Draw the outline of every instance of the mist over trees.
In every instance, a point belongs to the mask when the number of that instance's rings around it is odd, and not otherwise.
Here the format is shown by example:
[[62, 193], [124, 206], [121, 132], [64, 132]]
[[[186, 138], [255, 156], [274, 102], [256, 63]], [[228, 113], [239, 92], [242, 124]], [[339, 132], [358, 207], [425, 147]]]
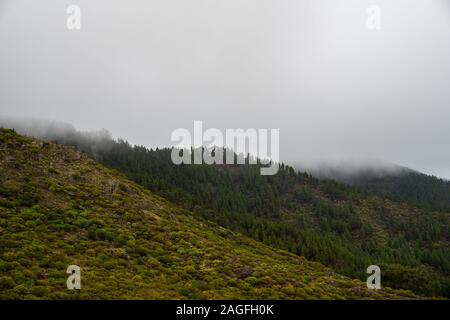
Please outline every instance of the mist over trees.
[[171, 148], [153, 150], [142, 146], [133, 146], [123, 139], [114, 140], [106, 131], [85, 134], [68, 127], [66, 131], [38, 131], [54, 141], [73, 146], [88, 154], [101, 163], [124, 173], [132, 180], [204, 218], [249, 236], [266, 244], [289, 251], [332, 267], [337, 272], [354, 278], [365, 279], [367, 265], [378, 264], [383, 269], [383, 285], [411, 290], [425, 295], [450, 296], [450, 250], [448, 236], [450, 232], [448, 211], [435, 212], [424, 208], [420, 209], [373, 195], [331, 180], [320, 180], [305, 172], [297, 172], [294, 168], [282, 164], [276, 176], [260, 176], [259, 165], [174, 165], [171, 161]]
[[450, 211], [450, 181], [433, 176], [427, 175], [409, 168], [383, 162], [378, 162], [354, 163], [346, 162], [338, 164], [321, 164], [314, 166], [295, 165], [298, 168], [308, 168], [307, 171], [317, 177], [323, 179], [332, 179], [348, 185], [354, 186], [370, 194], [374, 194], [395, 200], [408, 202], [416, 206], [434, 210], [439, 210]]

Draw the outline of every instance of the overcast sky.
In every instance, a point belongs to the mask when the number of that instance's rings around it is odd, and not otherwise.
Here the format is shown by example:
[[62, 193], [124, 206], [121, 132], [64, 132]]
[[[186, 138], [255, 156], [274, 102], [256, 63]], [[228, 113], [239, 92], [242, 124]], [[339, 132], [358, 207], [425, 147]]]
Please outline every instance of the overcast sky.
[[[0, 115], [38, 117], [68, 122], [83, 130], [106, 128], [116, 137], [152, 147], [170, 145], [170, 133], [177, 128], [193, 129], [193, 120], [203, 120], [205, 128], [280, 128], [280, 157], [288, 163], [354, 159], [382, 159], [450, 179], [450, 0], [125, 0], [0, 0]], [[66, 9], [71, 3], [81, 7], [81, 30], [69, 31], [66, 27]], [[366, 9], [371, 3], [381, 7], [381, 30], [368, 30]]]

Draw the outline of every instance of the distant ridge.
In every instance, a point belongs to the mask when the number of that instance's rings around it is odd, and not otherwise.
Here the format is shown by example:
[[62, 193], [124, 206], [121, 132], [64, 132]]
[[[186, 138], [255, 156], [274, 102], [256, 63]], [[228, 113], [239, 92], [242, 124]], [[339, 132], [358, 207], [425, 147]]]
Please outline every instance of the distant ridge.
[[[390, 198], [394, 200], [407, 202], [420, 207], [435, 210], [439, 210], [450, 211], [450, 181], [430, 175], [425, 174], [409, 168], [389, 163], [374, 163], [365, 165], [360, 163], [357, 167], [351, 163], [342, 163], [339, 165], [332, 165], [328, 164], [320, 165], [308, 169], [310, 173], [319, 178], [324, 179], [332, 179], [353, 186], [355, 186], [368, 193]], [[296, 165], [297, 168], [304, 168], [304, 166]]]

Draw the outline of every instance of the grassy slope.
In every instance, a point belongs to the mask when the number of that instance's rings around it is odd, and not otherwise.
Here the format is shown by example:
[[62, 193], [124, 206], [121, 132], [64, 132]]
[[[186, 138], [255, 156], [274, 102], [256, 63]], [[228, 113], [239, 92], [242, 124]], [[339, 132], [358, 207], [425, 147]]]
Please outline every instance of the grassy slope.
[[[368, 290], [363, 282], [342, 277], [321, 265], [270, 247], [197, 218], [188, 211], [181, 209], [132, 182], [114, 170], [107, 169], [73, 149], [54, 144], [44, 144], [37, 140], [20, 136], [9, 130], [0, 129], [0, 298], [62, 298], [105, 299], [118, 298], [149, 299], [217, 298], [276, 298], [287, 299], [322, 298], [341, 299], [364, 298], [414, 298], [411, 292], [386, 289], [376, 292]], [[66, 290], [66, 269], [69, 264], [80, 265], [82, 272], [82, 291]]]

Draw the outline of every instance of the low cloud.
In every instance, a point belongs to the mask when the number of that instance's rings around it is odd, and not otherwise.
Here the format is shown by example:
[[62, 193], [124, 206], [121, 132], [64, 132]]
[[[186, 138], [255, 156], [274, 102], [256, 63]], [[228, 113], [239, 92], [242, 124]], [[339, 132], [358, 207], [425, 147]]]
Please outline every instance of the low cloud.
[[[450, 89], [450, 21], [448, 1], [391, 0], [284, 0], [148, 1], [80, 0], [82, 27], [78, 32], [66, 29], [66, 7], [72, 2], [46, 0], [36, 1], [14, 0], [1, 7], [0, 24], [0, 113], [12, 116], [28, 116], [72, 122], [80, 131], [105, 128], [135, 144], [157, 147], [171, 146], [170, 135], [176, 128], [190, 128], [194, 120], [202, 120], [206, 127], [224, 130], [228, 128], [280, 129], [280, 158], [287, 163], [338, 163], [365, 160], [397, 163], [427, 173], [450, 178]], [[366, 9], [369, 4], [380, 5], [383, 23], [377, 32], [366, 28]]]

